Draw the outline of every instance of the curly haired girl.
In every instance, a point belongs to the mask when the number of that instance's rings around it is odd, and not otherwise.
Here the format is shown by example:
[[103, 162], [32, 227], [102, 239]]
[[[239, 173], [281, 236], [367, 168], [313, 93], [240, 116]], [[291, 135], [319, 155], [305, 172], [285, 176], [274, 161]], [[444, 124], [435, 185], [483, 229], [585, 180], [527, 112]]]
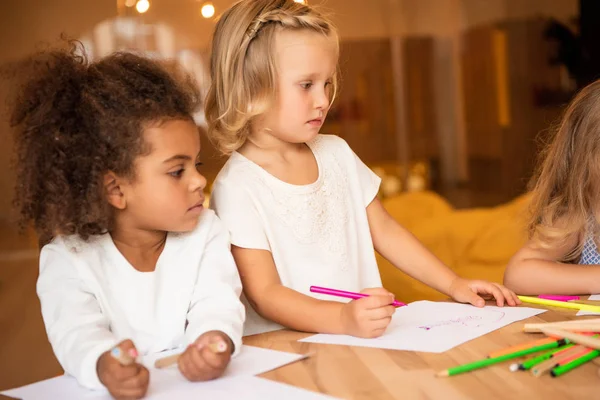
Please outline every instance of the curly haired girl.
[[[16, 135], [17, 174], [16, 203], [23, 225], [33, 222], [42, 242], [37, 290], [49, 340], [62, 367], [85, 387], [94, 388], [105, 386], [114, 397], [142, 397], [147, 390], [149, 379], [148, 370], [135, 361], [136, 355], [188, 346], [178, 361], [180, 372], [191, 381], [217, 378], [228, 364], [232, 352], [240, 349], [244, 312], [239, 296], [241, 284], [229, 247], [228, 234], [212, 211], [203, 209], [205, 178], [197, 171], [200, 137], [191, 115], [199, 104], [199, 95], [193, 83], [185, 74], [171, 73], [157, 62], [130, 53], [117, 53], [91, 63], [73, 43], [69, 50], [56, 49], [40, 52], [18, 65], [11, 111], [11, 125]], [[211, 350], [213, 343], [230, 350], [218, 353]]]

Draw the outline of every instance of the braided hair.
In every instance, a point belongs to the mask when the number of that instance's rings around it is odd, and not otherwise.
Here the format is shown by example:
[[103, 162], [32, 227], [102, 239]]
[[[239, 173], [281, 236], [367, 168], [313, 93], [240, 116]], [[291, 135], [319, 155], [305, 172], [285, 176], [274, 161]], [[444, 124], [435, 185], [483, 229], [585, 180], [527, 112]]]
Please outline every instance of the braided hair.
[[[330, 20], [313, 8], [290, 0], [242, 0], [234, 5], [222, 15], [215, 29], [212, 43], [211, 64], [211, 84], [205, 103], [205, 112], [208, 125], [208, 137], [218, 150], [227, 155], [241, 147], [248, 137], [252, 120], [263, 113], [270, 107], [275, 96], [277, 68], [273, 51], [276, 33], [282, 30], [306, 30], [325, 35], [338, 43], [337, 31]], [[334, 76], [332, 98], [336, 94], [337, 80]]]

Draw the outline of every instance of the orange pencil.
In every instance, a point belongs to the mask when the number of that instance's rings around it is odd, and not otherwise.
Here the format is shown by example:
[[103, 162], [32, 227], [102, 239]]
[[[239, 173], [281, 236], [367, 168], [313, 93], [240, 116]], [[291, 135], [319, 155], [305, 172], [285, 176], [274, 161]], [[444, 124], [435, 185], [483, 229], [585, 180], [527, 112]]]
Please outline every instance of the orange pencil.
[[556, 341], [556, 339], [552, 338], [544, 338], [511, 347], [496, 351], [493, 352], [488, 355], [489, 358], [493, 358], [523, 350], [528, 349], [532, 347], [538, 346]]
[[567, 364], [576, 359], [585, 355], [586, 355], [594, 350], [594, 349], [587, 348], [583, 347], [579, 352], [565, 359], [561, 360], [558, 364], [559, 365], [563, 365]]

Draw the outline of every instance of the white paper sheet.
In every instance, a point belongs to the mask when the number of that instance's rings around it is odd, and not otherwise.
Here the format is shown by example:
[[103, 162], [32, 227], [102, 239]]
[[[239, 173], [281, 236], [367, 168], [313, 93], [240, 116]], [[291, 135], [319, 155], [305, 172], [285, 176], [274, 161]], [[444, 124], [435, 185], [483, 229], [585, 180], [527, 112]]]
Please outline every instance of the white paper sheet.
[[[292, 400], [331, 400], [335, 398], [288, 385], [252, 376], [242, 375], [235, 377], [215, 380], [208, 382], [180, 385], [167, 390], [149, 392], [145, 398], [151, 400], [195, 400], [199, 399], [222, 400], [238, 399], [251, 400], [279, 399]], [[80, 399], [107, 400], [111, 399], [109, 395], [82, 389], [72, 377], [63, 376], [45, 381], [19, 389], [3, 392], [6, 395], [26, 400], [65, 399], [73, 400]]]
[[[578, 316], [587, 315], [600, 315], [600, 313], [591, 311], [580, 310], [576, 315]], [[596, 301], [600, 300], [600, 294], [594, 294], [596, 295], [592, 295], [586, 300]]]
[[463, 304], [423, 301], [419, 301], [397, 309], [385, 334], [379, 338], [371, 339], [365, 339], [344, 335], [318, 334], [299, 341], [306, 342], [347, 345], [402, 350], [441, 353], [461, 344], [514, 322], [545, 312], [545, 310], [523, 307], [500, 307], [488, 306], [481, 308]]
[[[249, 346], [244, 346], [238, 357], [234, 358], [223, 376], [215, 381], [192, 383], [186, 380], [179, 372], [176, 366], [160, 370], [152, 367], [155, 360], [175, 352], [167, 352], [143, 358], [143, 364], [150, 368], [150, 384], [146, 399], [194, 399], [203, 398], [210, 399], [233, 398], [256, 399], [272, 398], [285, 395], [286, 400], [293, 399], [324, 399], [329, 398], [312, 392], [258, 378], [252, 377], [301, 359], [306, 356]], [[2, 392], [4, 395], [28, 400], [47, 399], [86, 399], [107, 400], [111, 398], [106, 391], [91, 391], [81, 387], [72, 376], [61, 376], [55, 378], [39, 382], [19, 388]]]

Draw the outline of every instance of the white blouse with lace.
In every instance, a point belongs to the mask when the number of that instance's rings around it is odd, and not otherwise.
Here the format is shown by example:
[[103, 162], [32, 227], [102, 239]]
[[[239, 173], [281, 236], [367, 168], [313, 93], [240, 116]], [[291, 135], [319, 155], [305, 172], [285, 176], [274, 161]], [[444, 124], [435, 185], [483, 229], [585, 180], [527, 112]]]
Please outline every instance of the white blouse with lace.
[[[366, 208], [375, 197], [381, 181], [354, 153], [343, 139], [330, 135], [320, 135], [307, 144], [312, 151], [317, 162], [319, 173], [317, 180], [309, 185], [292, 185], [278, 179], [239, 153], [234, 152], [215, 180], [211, 197], [211, 206], [230, 231], [232, 244], [243, 248], [267, 250], [271, 252], [282, 284], [301, 293], [322, 299], [344, 301], [338, 298], [310, 293], [310, 285], [322, 286], [351, 291], [359, 291], [365, 288], [382, 286], [375, 258], [373, 245], [368, 223]], [[243, 334], [248, 335], [278, 329], [282, 326], [261, 318], [243, 298], [247, 308], [247, 316]]]

